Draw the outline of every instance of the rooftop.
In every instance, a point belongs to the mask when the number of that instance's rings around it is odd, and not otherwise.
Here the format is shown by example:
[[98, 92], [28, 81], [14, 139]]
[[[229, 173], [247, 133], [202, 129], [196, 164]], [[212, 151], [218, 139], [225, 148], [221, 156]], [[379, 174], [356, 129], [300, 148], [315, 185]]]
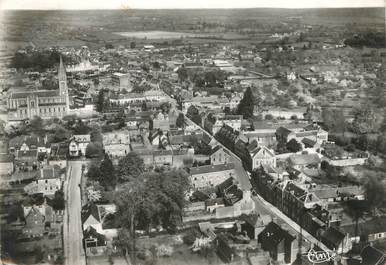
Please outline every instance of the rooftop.
[[218, 172], [232, 170], [234, 169], [234, 165], [233, 163], [230, 163], [226, 164], [212, 165], [208, 165], [202, 166], [189, 168], [189, 172], [191, 175], [206, 174], [204, 173]]

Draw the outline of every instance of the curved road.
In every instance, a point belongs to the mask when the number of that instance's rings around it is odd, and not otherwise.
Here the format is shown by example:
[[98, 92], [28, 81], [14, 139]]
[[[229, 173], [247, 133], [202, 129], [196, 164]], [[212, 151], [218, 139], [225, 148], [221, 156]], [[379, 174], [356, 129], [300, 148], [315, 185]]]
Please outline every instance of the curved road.
[[85, 265], [86, 263], [84, 251], [82, 243], [83, 237], [81, 219], [81, 197], [80, 186], [82, 165], [85, 161], [68, 161], [66, 179], [64, 183], [64, 191], [66, 198], [67, 205], [65, 212], [63, 228], [64, 245], [65, 261], [65, 265]]

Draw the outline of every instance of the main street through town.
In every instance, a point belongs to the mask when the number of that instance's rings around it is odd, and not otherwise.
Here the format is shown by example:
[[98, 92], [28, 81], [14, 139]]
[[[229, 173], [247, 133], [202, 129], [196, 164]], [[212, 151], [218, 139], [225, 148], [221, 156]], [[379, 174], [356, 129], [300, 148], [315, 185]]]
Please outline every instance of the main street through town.
[[83, 234], [82, 234], [81, 211], [81, 194], [80, 187], [83, 161], [68, 161], [66, 179], [64, 183], [64, 190], [67, 203], [65, 212], [63, 230], [64, 243], [65, 261], [65, 265], [86, 265], [84, 250], [82, 244]]

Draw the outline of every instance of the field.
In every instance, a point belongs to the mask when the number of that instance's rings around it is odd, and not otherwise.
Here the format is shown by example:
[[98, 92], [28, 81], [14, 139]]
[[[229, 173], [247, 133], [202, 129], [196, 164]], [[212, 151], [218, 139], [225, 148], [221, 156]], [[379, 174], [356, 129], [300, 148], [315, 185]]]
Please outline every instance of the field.
[[2, 11], [0, 26], [2, 39], [12, 45], [7, 45], [7, 50], [24, 45], [33, 45], [41, 47], [56, 46], [79, 46], [83, 45], [100, 46], [108, 42], [120, 44], [127, 43], [128, 38], [169, 39], [184, 37], [192, 38], [193, 43], [205, 40], [209, 42], [215, 38], [225, 41], [247, 39], [260, 41], [273, 32], [285, 32], [293, 28], [302, 28], [306, 25], [319, 25], [324, 33], [329, 30], [325, 27], [333, 27], [344, 28], [350, 25], [356, 28], [376, 28], [382, 30], [384, 26], [384, 10], [380, 8], [345, 9], [267, 9], [256, 9], [164, 10], [108, 10], [66, 11]]

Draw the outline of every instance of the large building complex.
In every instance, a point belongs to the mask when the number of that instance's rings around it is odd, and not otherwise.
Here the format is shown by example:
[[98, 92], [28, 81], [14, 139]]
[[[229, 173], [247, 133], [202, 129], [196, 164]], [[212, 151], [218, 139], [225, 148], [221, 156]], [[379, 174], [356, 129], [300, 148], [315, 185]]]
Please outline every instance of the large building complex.
[[8, 116], [8, 121], [19, 121], [32, 118], [35, 116], [39, 116], [47, 119], [56, 117], [60, 118], [68, 114], [69, 108], [69, 102], [66, 72], [61, 58], [58, 72], [59, 86], [58, 90], [28, 90], [13, 92], [9, 94], [7, 102]]

